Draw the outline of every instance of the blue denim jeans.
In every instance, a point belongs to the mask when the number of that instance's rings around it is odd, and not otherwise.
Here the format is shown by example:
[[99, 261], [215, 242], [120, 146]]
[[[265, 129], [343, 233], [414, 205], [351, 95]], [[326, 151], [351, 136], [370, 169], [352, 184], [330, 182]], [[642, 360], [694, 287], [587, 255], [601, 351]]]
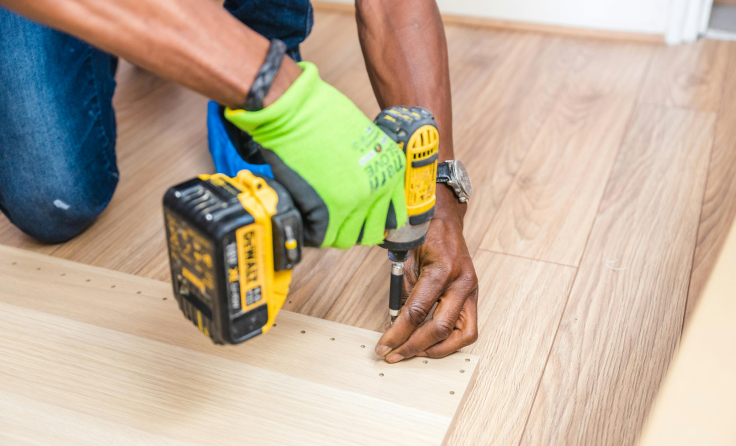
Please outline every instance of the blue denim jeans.
[[[33, 22], [0, 7], [0, 210], [22, 231], [41, 241], [54, 243], [69, 240], [86, 229], [105, 208], [111, 199], [119, 178], [115, 155], [116, 127], [112, 99], [115, 88], [116, 58], [76, 38]], [[313, 19], [310, 0], [226, 0], [225, 7], [246, 25], [270, 39], [277, 38], [286, 42], [291, 57], [299, 61], [298, 46], [310, 32]]]

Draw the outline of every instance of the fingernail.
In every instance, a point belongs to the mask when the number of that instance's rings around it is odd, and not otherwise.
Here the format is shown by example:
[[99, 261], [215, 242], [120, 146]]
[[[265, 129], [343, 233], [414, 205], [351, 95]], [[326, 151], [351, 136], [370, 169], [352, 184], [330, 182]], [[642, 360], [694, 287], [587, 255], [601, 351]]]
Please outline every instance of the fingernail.
[[404, 357], [398, 354], [392, 354], [386, 358], [387, 362], [392, 363], [398, 362], [404, 359]]
[[391, 348], [387, 346], [381, 346], [376, 349], [376, 354], [380, 356], [384, 356], [391, 351]]

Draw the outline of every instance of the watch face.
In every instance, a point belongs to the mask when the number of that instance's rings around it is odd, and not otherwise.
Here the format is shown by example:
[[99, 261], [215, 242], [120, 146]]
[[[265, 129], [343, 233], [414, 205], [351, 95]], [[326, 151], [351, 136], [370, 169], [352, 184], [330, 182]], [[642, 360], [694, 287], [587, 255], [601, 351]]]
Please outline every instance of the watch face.
[[464, 166], [459, 160], [454, 160], [454, 166], [455, 176], [458, 183], [463, 191], [468, 197], [472, 196], [473, 190], [471, 181], [467, 171]]

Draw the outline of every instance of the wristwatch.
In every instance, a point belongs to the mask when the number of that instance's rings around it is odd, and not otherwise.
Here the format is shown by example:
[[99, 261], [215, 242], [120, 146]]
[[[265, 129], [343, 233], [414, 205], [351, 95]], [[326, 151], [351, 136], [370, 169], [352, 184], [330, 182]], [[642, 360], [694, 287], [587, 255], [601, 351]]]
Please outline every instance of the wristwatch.
[[457, 160], [448, 160], [437, 165], [437, 183], [444, 183], [451, 187], [459, 201], [462, 203], [468, 202], [473, 192], [472, 184], [467, 171], [461, 161]]

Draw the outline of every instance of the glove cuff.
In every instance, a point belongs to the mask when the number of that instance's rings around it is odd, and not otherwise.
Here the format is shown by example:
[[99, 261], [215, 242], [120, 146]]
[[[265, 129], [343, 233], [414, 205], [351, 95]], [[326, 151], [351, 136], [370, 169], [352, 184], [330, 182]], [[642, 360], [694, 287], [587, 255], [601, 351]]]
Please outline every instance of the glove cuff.
[[243, 130], [252, 134], [256, 132], [268, 131], [268, 127], [280, 127], [284, 121], [288, 121], [291, 115], [301, 108], [302, 104], [314, 93], [321, 81], [317, 67], [311, 62], [298, 62], [303, 71], [287, 90], [273, 103], [264, 109], [256, 111], [236, 110], [227, 108], [224, 113], [226, 118]]

